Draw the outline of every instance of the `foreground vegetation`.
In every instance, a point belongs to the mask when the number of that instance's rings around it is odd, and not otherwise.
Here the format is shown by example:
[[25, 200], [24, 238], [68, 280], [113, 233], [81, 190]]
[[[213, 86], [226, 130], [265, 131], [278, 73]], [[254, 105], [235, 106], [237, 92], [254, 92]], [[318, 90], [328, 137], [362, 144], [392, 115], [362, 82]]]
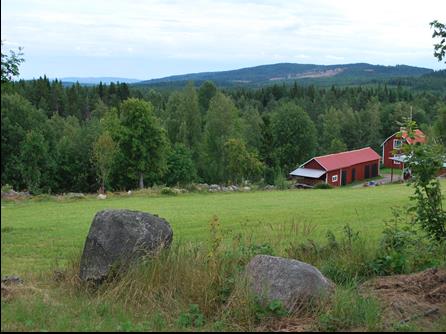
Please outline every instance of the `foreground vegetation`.
[[[409, 218], [403, 209], [392, 215], [392, 206], [406, 207], [411, 189], [402, 184], [371, 188], [316, 190], [267, 191], [247, 193], [185, 194], [174, 196], [150, 196], [144, 193], [111, 197], [104, 202], [93, 198], [82, 200], [29, 200], [21, 202], [2, 202], [2, 274], [20, 274], [25, 280], [25, 284], [12, 289], [6, 299], [2, 293], [2, 330], [109, 330], [113, 331], [174, 330], [272, 330], [297, 321], [308, 325], [307, 329], [327, 331], [344, 329], [383, 330], [400, 330], [399, 323], [383, 323], [383, 308], [375, 297], [362, 294], [360, 287], [363, 282], [377, 276], [415, 272], [433, 267], [446, 267], [446, 249], [431, 243], [419, 232], [410, 232], [406, 223]], [[99, 209], [124, 207], [158, 213], [173, 225], [175, 241], [171, 249], [154, 258], [148, 258], [128, 272], [122, 273], [96, 290], [79, 282], [78, 275], [80, 253], [93, 216]], [[306, 307], [296, 314], [286, 314], [280, 303], [260, 304], [249, 293], [243, 274], [244, 265], [256, 254], [267, 254], [294, 258], [313, 264], [338, 285], [337, 293], [327, 301]], [[439, 318], [426, 329], [444, 330], [445, 318]], [[416, 322], [410, 322], [404, 329], [420, 329]]]

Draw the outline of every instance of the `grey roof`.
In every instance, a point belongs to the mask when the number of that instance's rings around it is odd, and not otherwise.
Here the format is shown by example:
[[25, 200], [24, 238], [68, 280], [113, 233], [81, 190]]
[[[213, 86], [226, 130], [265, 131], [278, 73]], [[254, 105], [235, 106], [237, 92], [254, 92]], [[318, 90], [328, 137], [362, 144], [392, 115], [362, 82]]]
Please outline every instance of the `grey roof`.
[[407, 161], [408, 159], [407, 155], [396, 155], [398, 156], [391, 157], [390, 160], [395, 160], [393, 161], [401, 162], [403, 163]]
[[307, 177], [312, 178], [319, 178], [327, 172], [324, 170], [315, 169], [305, 168], [297, 168], [297, 169], [291, 172], [290, 175], [295, 176]]
[[[407, 155], [401, 154], [402, 155], [397, 155], [393, 157], [390, 157], [390, 160], [395, 160], [393, 161], [401, 162], [403, 163], [407, 161], [409, 157]], [[443, 163], [443, 168], [446, 168], [446, 162]]]

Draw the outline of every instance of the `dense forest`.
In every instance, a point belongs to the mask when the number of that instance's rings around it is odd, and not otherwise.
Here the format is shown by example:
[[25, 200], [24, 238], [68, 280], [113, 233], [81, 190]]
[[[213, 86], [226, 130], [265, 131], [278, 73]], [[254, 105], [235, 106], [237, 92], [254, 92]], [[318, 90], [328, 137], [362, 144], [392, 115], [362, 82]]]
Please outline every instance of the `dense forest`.
[[93, 192], [100, 190], [125, 190], [157, 184], [184, 185], [193, 182], [222, 183], [240, 183], [246, 180], [271, 184], [287, 175], [292, 169], [314, 156], [370, 146], [380, 153], [380, 145], [384, 139], [399, 130], [399, 122], [411, 115], [432, 140], [446, 143], [446, 98], [444, 94], [420, 90], [410, 90], [398, 85], [389, 89], [387, 85], [319, 88], [312, 85], [283, 84], [259, 88], [220, 88], [208, 80], [196, 87], [193, 82], [187, 83], [182, 89], [169, 91], [117, 83], [84, 86], [77, 84], [68, 86], [57, 80], [51, 81], [44, 77], [36, 80], [8, 82], [2, 83], [1, 106], [2, 149], [1, 170], [1, 182], [19, 190], [27, 190], [33, 193]]

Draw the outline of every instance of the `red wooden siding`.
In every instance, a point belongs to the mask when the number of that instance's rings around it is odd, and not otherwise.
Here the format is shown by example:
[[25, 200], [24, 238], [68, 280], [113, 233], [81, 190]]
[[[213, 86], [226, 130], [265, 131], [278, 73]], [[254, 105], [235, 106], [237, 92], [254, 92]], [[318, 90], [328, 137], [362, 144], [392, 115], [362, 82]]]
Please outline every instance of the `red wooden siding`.
[[304, 165], [305, 168], [316, 169], [321, 170], [325, 170], [318, 162], [313, 159], [314, 160], [311, 160]]
[[[326, 182], [333, 186], [341, 186], [342, 182], [342, 171], [346, 171], [346, 184], [349, 184], [353, 182], [352, 175], [354, 169], [355, 171], [355, 181], [361, 181], [365, 179], [365, 168], [368, 164], [369, 166], [376, 165], [377, 172], [379, 173], [380, 160], [378, 155], [375, 152], [376, 159], [371, 160], [362, 162], [358, 164], [353, 165], [328, 171], [326, 175]], [[326, 170], [315, 160], [316, 158], [311, 160], [302, 166], [304, 168], [309, 168], [313, 169]], [[372, 176], [372, 167], [370, 167], [370, 179]], [[333, 176], [337, 176], [337, 180], [333, 182]]]
[[[426, 143], [427, 139], [423, 132], [418, 129], [414, 132], [415, 134], [415, 138], [408, 137], [407, 132], [402, 131], [402, 138], [397, 138], [398, 133], [396, 133], [387, 139], [382, 145], [383, 149], [382, 156], [382, 160], [384, 167], [391, 168], [402, 169], [404, 164], [393, 161], [390, 158], [394, 156], [393, 152], [394, 148], [393, 145], [395, 139], [402, 140], [403, 144], [411, 144], [409, 145], [417, 144], [421, 144]], [[395, 154], [402, 153], [397, 151]]]
[[393, 152], [394, 148], [393, 149], [394, 140], [397, 139], [397, 134], [395, 134], [387, 140], [384, 144], [383, 151], [383, 165], [388, 168], [393, 168], [400, 169], [404, 168], [402, 163], [398, 163], [390, 159], [390, 158], [394, 156]]
[[[349, 167], [328, 172], [327, 184], [328, 183], [333, 186], [341, 186], [342, 178], [342, 171], [347, 171], [346, 184], [349, 184], [353, 182], [352, 177], [353, 169], [355, 169], [355, 181], [360, 181], [365, 180], [365, 169], [367, 165], [371, 166], [375, 164], [379, 175], [379, 168], [380, 160], [376, 160], [372, 161], [366, 162], [360, 164], [354, 165]], [[335, 175], [338, 175], [338, 180], [335, 182], [332, 181], [332, 177]], [[372, 178], [372, 167], [370, 167], [370, 174], [369, 178]]]

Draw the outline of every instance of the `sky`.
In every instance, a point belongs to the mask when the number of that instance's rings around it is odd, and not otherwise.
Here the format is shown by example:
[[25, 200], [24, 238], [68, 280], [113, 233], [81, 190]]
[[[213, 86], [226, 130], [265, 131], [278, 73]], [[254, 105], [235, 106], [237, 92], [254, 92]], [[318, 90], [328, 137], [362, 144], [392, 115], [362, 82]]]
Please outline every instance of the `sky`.
[[341, 64], [363, 62], [384, 65], [404, 64], [442, 70], [446, 65], [434, 59], [432, 32], [428, 23], [436, 19], [446, 23], [446, 0], [354, 0], [248, 0], [197, 1], [161, 0], [1, 0], [1, 37], [4, 50], [24, 47], [25, 61], [20, 67], [21, 77], [27, 79], [44, 75], [51, 77], [103, 77], [107, 76], [142, 79], [151, 79], [171, 75], [209, 71], [217, 71], [284, 62], [315, 64]]

